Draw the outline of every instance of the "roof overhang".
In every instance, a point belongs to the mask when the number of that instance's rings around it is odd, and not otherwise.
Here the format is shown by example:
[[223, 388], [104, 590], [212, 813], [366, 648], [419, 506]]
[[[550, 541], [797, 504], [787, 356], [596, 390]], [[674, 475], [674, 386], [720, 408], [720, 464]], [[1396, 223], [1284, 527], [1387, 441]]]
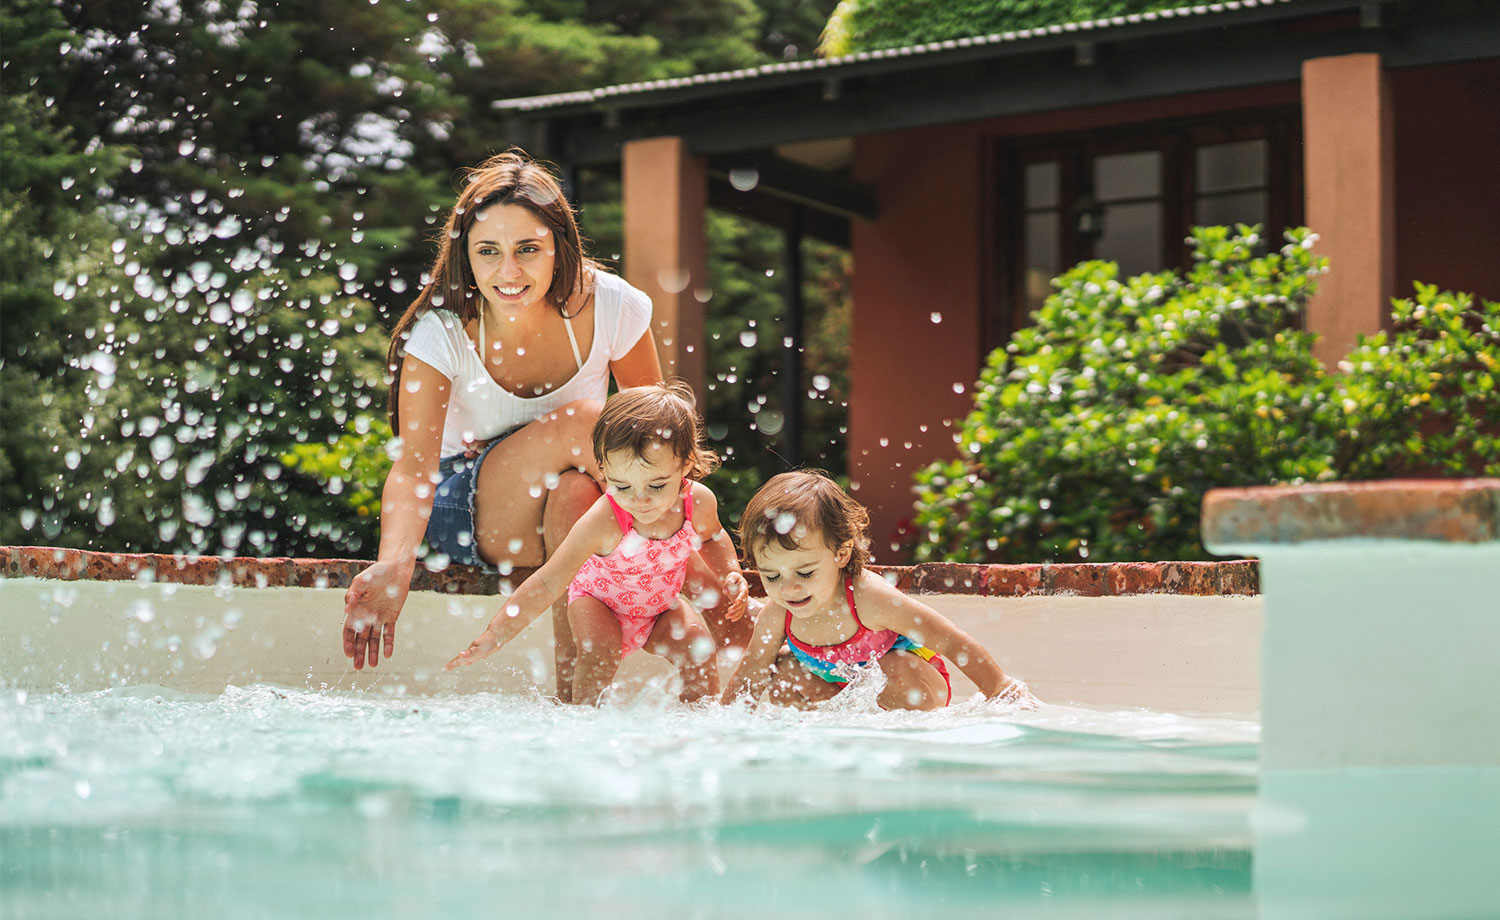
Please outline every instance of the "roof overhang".
[[773, 153], [793, 144], [1078, 107], [1298, 81], [1305, 60], [1341, 54], [1379, 53], [1390, 68], [1500, 56], [1500, 12], [1491, 0], [1230, 0], [1164, 11], [854, 55], [545, 96], [501, 100], [493, 104], [510, 121], [510, 135], [543, 154], [575, 166], [612, 168], [628, 140], [661, 136], [683, 137], [690, 151], [709, 158], [711, 174], [727, 189], [730, 170], [755, 168], [760, 177], [753, 194], [820, 211], [836, 221], [874, 216], [873, 194], [835, 171], [817, 170]]

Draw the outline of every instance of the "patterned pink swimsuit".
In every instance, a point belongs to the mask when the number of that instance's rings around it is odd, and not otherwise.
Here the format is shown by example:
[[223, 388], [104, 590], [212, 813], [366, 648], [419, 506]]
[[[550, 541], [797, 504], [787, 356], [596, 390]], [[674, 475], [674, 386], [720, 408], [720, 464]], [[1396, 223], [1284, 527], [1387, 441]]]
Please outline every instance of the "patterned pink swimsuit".
[[702, 544], [692, 523], [692, 501], [691, 482], [684, 480], [682, 487], [684, 526], [666, 539], [648, 539], [635, 531], [632, 516], [621, 508], [607, 492], [604, 497], [609, 502], [623, 535], [616, 549], [604, 556], [593, 555], [586, 561], [570, 584], [568, 598], [570, 603], [583, 595], [595, 597], [611, 609], [622, 626], [622, 657], [642, 647], [660, 615], [668, 609], [683, 588], [689, 556]]

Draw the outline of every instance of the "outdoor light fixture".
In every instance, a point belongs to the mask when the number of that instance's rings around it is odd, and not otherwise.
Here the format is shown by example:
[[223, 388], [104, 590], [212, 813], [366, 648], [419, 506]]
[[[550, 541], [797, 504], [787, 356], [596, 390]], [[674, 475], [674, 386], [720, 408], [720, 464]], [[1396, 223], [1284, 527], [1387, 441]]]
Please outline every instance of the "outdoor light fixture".
[[1070, 209], [1074, 213], [1076, 234], [1080, 239], [1097, 240], [1104, 233], [1104, 219], [1105, 207], [1088, 191], [1084, 191]]

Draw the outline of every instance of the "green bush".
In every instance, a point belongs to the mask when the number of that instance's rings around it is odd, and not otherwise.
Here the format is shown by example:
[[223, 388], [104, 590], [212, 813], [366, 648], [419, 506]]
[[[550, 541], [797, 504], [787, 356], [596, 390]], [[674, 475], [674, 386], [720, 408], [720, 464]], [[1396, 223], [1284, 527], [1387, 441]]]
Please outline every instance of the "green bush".
[[1194, 264], [1186, 275], [1168, 271], [1120, 280], [1114, 263], [1085, 262], [1055, 280], [1057, 290], [1007, 346], [992, 353], [975, 391], [975, 405], [956, 436], [959, 458], [933, 464], [917, 474], [918, 561], [1104, 561], [1206, 558], [1197, 527], [1203, 494], [1214, 487], [1442, 473], [1500, 473], [1500, 397], [1495, 388], [1500, 362], [1500, 305], [1417, 285], [1417, 299], [1394, 304], [1394, 331], [1363, 338], [1332, 375], [1313, 355], [1314, 335], [1303, 330], [1301, 315], [1325, 262], [1310, 251], [1316, 237], [1305, 229], [1289, 231], [1279, 251], [1256, 255], [1264, 245], [1255, 228], [1196, 228]]

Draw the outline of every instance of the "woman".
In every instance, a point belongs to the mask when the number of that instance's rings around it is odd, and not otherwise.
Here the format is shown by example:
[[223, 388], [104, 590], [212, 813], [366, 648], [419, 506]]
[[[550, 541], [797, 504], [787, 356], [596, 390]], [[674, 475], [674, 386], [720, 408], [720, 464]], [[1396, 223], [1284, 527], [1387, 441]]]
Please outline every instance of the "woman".
[[[382, 492], [379, 558], [355, 578], [345, 597], [344, 651], [357, 669], [393, 654], [396, 621], [404, 604], [422, 542], [455, 562], [472, 565], [538, 567], [600, 494], [590, 438], [612, 374], [621, 388], [658, 382], [663, 377], [650, 328], [650, 298], [586, 257], [573, 213], [554, 175], [524, 154], [512, 149], [473, 169], [445, 223], [429, 281], [395, 326], [388, 358], [391, 371], [390, 413], [401, 447]], [[573, 644], [565, 612], [554, 611], [560, 696], [570, 697]]]

